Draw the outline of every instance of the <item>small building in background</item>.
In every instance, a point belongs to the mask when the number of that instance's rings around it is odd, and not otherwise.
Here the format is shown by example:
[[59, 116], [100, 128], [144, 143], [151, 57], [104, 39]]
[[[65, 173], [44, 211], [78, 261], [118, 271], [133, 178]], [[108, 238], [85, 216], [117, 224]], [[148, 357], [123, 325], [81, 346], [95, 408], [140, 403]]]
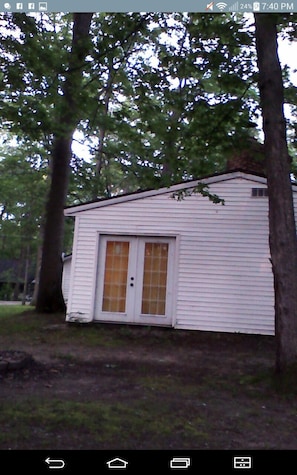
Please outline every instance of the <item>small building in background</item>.
[[[156, 190], [148, 190], [65, 208], [65, 215], [75, 217], [75, 228], [72, 257], [64, 262], [64, 290], [67, 303], [67, 322], [108, 322], [166, 326], [182, 329], [274, 335], [274, 293], [269, 244], [267, 179], [261, 171], [238, 168], [226, 172]], [[293, 185], [294, 201], [297, 207], [297, 186]], [[197, 193], [197, 186], [203, 193]]]
[[34, 285], [35, 265], [29, 263], [23, 260], [13, 259], [4, 259], [0, 259], [0, 300], [29, 300], [33, 293]]

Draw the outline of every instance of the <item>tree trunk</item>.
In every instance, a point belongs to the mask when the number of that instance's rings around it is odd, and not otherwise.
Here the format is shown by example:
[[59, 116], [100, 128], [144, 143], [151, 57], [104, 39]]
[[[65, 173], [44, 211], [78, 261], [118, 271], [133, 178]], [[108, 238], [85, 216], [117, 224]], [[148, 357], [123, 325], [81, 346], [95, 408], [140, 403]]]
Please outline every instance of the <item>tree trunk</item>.
[[62, 293], [62, 256], [64, 233], [64, 208], [66, 201], [68, 187], [70, 168], [72, 136], [79, 119], [80, 104], [79, 99], [79, 92], [81, 88], [82, 72], [84, 62], [90, 46], [89, 37], [89, 31], [92, 13], [74, 13], [72, 47], [69, 59], [69, 65], [66, 75], [61, 103], [57, 105], [61, 113], [58, 119], [59, 129], [56, 130], [53, 143], [51, 184], [46, 209], [44, 236], [38, 293], [36, 305], [36, 310], [40, 312], [65, 312], [65, 305]]
[[46, 217], [42, 256], [38, 293], [36, 308], [38, 312], [54, 312], [65, 311], [65, 305], [62, 293], [62, 255], [64, 231], [64, 215], [63, 211], [65, 205], [68, 186], [69, 165], [71, 154], [71, 137], [61, 137], [55, 140], [52, 154], [53, 160], [53, 167], [50, 190], [46, 210]]
[[25, 266], [24, 283], [24, 287], [22, 299], [22, 305], [24, 305], [26, 304], [28, 289], [28, 279], [30, 260], [30, 246], [28, 243], [25, 256]]
[[31, 306], [36, 306], [38, 292], [39, 282], [40, 269], [41, 261], [41, 250], [42, 252], [41, 246], [38, 246], [37, 252], [36, 263], [34, 282], [34, 288], [31, 302], [30, 303]]
[[259, 75], [259, 86], [263, 120], [264, 141], [267, 175], [269, 202], [269, 240], [273, 274], [274, 278], [275, 304], [276, 365], [277, 372], [282, 373], [290, 366], [297, 361], [297, 244], [293, 200], [292, 185], [290, 177], [290, 164], [286, 136], [286, 126], [283, 108], [284, 101], [282, 73], [277, 50], [277, 16], [273, 14], [261, 14], [255, 14], [256, 30], [256, 41]]

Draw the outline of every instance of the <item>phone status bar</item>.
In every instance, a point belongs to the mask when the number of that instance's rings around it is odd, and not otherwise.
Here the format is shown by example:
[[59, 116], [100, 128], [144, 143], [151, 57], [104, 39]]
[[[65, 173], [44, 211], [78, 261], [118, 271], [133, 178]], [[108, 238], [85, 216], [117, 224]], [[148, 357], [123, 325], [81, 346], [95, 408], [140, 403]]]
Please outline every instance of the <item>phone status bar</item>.
[[142, 12], [147, 11], [166, 12], [185, 11], [207, 13], [247, 13], [259, 12], [264, 13], [292, 13], [296, 12], [295, 5], [297, 1], [263, 2], [256, 1], [246, 2], [240, 0], [227, 2], [225, 1], [183, 0], [183, 7], [181, 11], [180, 6], [180, 2], [176, 0], [138, 0], [136, 9], [135, 7], [135, 0], [101, 0], [83, 0], [49, 0], [49, 1], [27, 2], [6, 2], [0, 3], [0, 8], [2, 12], [22, 12], [26, 13], [35, 12], [85, 12], [89, 11], [95, 12], [99, 11], [106, 12]]

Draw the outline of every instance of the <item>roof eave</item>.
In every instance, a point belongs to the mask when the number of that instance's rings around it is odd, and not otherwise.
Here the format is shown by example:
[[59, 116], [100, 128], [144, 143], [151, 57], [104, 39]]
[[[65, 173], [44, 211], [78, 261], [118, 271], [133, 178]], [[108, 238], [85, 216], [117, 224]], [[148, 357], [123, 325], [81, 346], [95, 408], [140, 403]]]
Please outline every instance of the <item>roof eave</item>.
[[136, 192], [124, 195], [119, 195], [108, 199], [98, 200], [65, 208], [64, 213], [65, 216], [75, 216], [80, 213], [89, 210], [126, 202], [142, 199], [153, 196], [164, 194], [174, 193], [181, 190], [195, 187], [199, 183], [205, 183], [206, 185], [230, 180], [236, 178], [242, 178], [248, 180], [255, 181], [262, 184], [266, 184], [267, 181], [264, 175], [255, 174], [254, 172], [245, 171], [241, 169], [230, 171], [208, 176], [203, 178], [180, 183], [166, 187]]

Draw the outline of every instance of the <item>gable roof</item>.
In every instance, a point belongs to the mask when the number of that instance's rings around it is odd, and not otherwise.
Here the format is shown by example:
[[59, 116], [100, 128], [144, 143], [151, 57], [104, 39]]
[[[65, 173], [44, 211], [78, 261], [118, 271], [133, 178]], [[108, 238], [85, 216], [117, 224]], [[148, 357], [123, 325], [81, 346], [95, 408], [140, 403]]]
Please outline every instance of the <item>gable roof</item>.
[[211, 175], [198, 179], [180, 182], [180, 183], [172, 185], [168, 187], [164, 187], [157, 189], [138, 190], [132, 193], [119, 195], [113, 197], [100, 199], [76, 205], [70, 206], [65, 208], [64, 213], [65, 216], [74, 216], [78, 213], [88, 210], [101, 207], [108, 206], [114, 204], [136, 200], [168, 193], [173, 193], [182, 190], [196, 187], [199, 183], [203, 183], [207, 185], [214, 183], [226, 181], [236, 178], [241, 178], [263, 184], [267, 183], [265, 176], [240, 169], [235, 170]]
[[[74, 216], [78, 213], [96, 208], [99, 208], [125, 202], [137, 200], [168, 193], [174, 193], [183, 190], [194, 188], [200, 183], [208, 185], [221, 182], [228, 181], [233, 179], [240, 178], [264, 185], [267, 185], [267, 179], [264, 175], [242, 169], [237, 169], [235, 170], [227, 171], [211, 175], [198, 179], [180, 182], [180, 183], [157, 189], [138, 190], [134, 192], [126, 194], [123, 194], [108, 198], [103, 198], [67, 207], [64, 210], [64, 216]], [[293, 192], [297, 192], [297, 186], [296, 182], [292, 182]]]

